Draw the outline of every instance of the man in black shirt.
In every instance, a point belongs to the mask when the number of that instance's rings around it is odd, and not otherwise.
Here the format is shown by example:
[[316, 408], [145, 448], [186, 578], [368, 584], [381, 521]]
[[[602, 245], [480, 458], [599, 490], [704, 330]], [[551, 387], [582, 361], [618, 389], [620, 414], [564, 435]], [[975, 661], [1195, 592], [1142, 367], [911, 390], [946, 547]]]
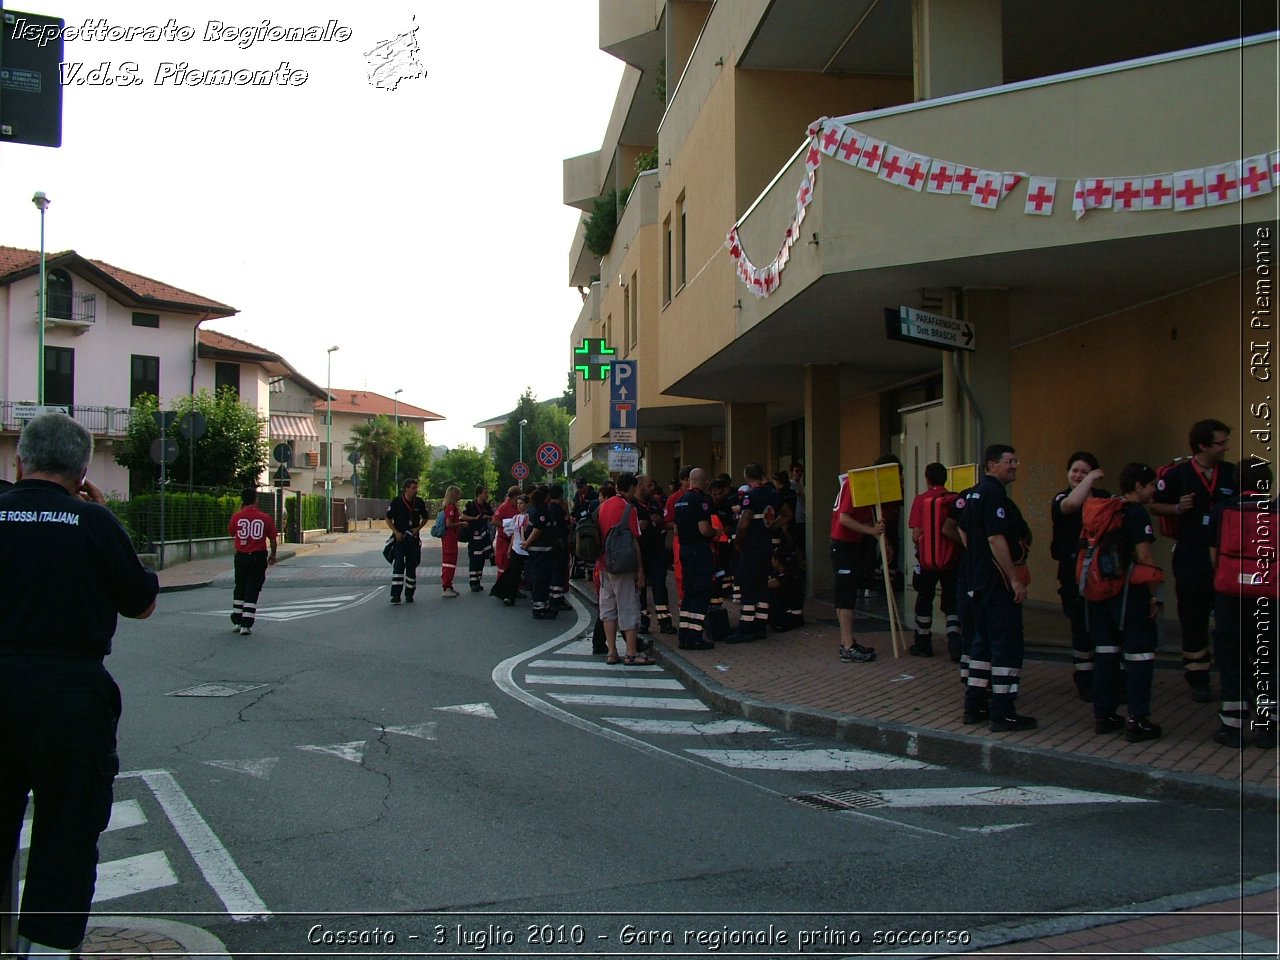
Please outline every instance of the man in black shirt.
[[0, 862], [7, 870], [16, 852], [29, 790], [35, 795], [34, 821], [18, 930], [20, 951], [69, 956], [83, 939], [95, 887], [98, 837], [108, 824], [112, 805], [112, 783], [119, 769], [115, 735], [121, 708], [120, 691], [104, 666], [119, 615], [143, 620], [153, 612], [159, 585], [155, 574], [143, 568], [124, 529], [106, 507], [102, 492], [84, 476], [94, 452], [90, 431], [62, 413], [50, 413], [29, 421], [18, 440], [17, 484], [0, 497]]
[[1234, 464], [1225, 460], [1229, 445], [1230, 428], [1219, 420], [1208, 419], [1194, 423], [1189, 434], [1189, 444], [1193, 455], [1165, 472], [1157, 481], [1157, 492], [1149, 510], [1158, 517], [1176, 518], [1177, 531], [1172, 563], [1182, 637], [1184, 676], [1197, 702], [1211, 702], [1210, 675], [1209, 619], [1215, 600], [1209, 528], [1212, 511], [1216, 505], [1237, 496], [1239, 490]]
[[1019, 462], [1012, 446], [993, 443], [984, 453], [985, 477], [966, 497], [958, 522], [967, 547], [962, 563], [965, 582], [973, 601], [975, 632], [970, 652], [964, 714], [966, 724], [988, 719], [993, 733], [1035, 728], [1036, 718], [1016, 714], [1015, 707], [1024, 650], [1022, 604], [1026, 598], [1025, 561], [1031, 533], [1015, 503], [1008, 497], [1005, 487], [1016, 480]]
[[461, 511], [463, 518], [470, 530], [470, 538], [467, 543], [469, 567], [469, 585], [471, 592], [482, 592], [483, 588], [481, 583], [485, 561], [493, 556], [493, 543], [490, 522], [494, 512], [487, 487], [481, 485], [476, 488], [474, 499]]
[[738, 581], [741, 585], [742, 605], [738, 626], [734, 633], [725, 638], [725, 643], [739, 643], [766, 638], [769, 615], [768, 578], [771, 567], [772, 527], [781, 514], [782, 500], [776, 487], [767, 481], [762, 466], [752, 463], [744, 467], [744, 477], [751, 488], [741, 494], [740, 503], [741, 509], [734, 541], [738, 552]]
[[393, 570], [390, 603], [400, 604], [402, 592], [405, 603], [413, 603], [416, 589], [416, 570], [421, 560], [421, 545], [420, 532], [428, 517], [428, 511], [424, 501], [418, 495], [419, 483], [417, 479], [409, 479], [404, 482], [401, 495], [390, 502], [386, 514], [386, 522], [394, 537], [393, 552]]
[[695, 467], [688, 475], [688, 489], [675, 504], [673, 509], [675, 526], [680, 547], [681, 574], [683, 591], [678, 632], [679, 649], [701, 650], [714, 648], [714, 643], [705, 637], [714, 571], [711, 543], [714, 533], [711, 522], [712, 509], [710, 499], [706, 496], [707, 472]]

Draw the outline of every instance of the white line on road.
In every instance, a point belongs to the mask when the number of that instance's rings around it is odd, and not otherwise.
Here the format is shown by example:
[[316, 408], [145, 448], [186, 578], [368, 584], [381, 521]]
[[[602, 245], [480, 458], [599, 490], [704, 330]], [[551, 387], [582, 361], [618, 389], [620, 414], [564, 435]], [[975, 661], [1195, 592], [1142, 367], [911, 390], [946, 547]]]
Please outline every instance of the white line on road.
[[752, 721], [735, 719], [704, 721], [611, 717], [603, 717], [605, 721], [635, 732], [650, 734], [708, 736], [744, 733], [771, 732], [772, 728]]
[[439, 724], [435, 721], [430, 721], [423, 723], [408, 725], [385, 727], [387, 733], [394, 733], [427, 740], [436, 740], [436, 729]]
[[903, 769], [920, 770], [941, 768], [920, 761], [867, 751], [821, 748], [804, 750], [718, 750], [690, 749], [689, 752], [708, 760], [735, 769], [819, 772], [824, 771], [885, 770]]
[[437, 707], [432, 709], [442, 712], [448, 712], [481, 717], [489, 719], [497, 719], [496, 713], [488, 703], [474, 703], [470, 704], [453, 705]]
[[214, 760], [202, 761], [204, 764], [218, 768], [245, 774], [255, 778], [265, 780], [269, 778], [274, 768], [279, 763], [280, 757], [271, 757], [254, 760]]
[[617, 688], [667, 690], [684, 690], [683, 686], [678, 680], [667, 678], [619, 677], [603, 677], [580, 675], [526, 674], [525, 681], [532, 684], [567, 686], [587, 686], [609, 688]]
[[[135, 799], [113, 802], [109, 823], [104, 832], [108, 832], [145, 824], [147, 819], [145, 814]], [[31, 832], [31, 821], [28, 817], [24, 821], [20, 834], [20, 849], [25, 849], [29, 847]]]
[[660, 665], [642, 665], [608, 664], [601, 660], [586, 663], [568, 662], [564, 660], [556, 660], [540, 659], [527, 664], [527, 669], [544, 668], [598, 671], [610, 672], [623, 675], [644, 672], [663, 672]]
[[141, 777], [154, 794], [203, 875], [220, 899], [233, 919], [238, 921], [262, 919], [272, 915], [225, 848], [169, 772], [164, 770], [146, 770], [121, 773], [120, 778]]
[[697, 699], [690, 698], [633, 697], [618, 695], [596, 694], [549, 694], [555, 699], [566, 704], [668, 710], [709, 711], [710, 708]]
[[1036, 785], [1012, 787], [956, 787], [877, 790], [872, 791], [896, 808], [924, 808], [974, 806], [990, 807], [995, 806], [1020, 807], [1077, 804], [1112, 803], [1150, 803], [1154, 801], [1148, 799], [1049, 786]]
[[[336, 597], [324, 597], [308, 600], [283, 602], [257, 608], [256, 619], [270, 621], [288, 621], [316, 616], [357, 607], [368, 602], [383, 592], [379, 588], [363, 594], [355, 594]], [[208, 611], [193, 611], [195, 615], [229, 617], [232, 611], [227, 609]]]
[[331, 755], [350, 762], [358, 763], [362, 762], [367, 741], [362, 740], [343, 743], [326, 745], [301, 745], [296, 748], [300, 750]]
[[100, 863], [92, 902], [99, 903], [163, 887], [176, 885], [178, 880], [164, 852], [158, 851], [122, 859]]

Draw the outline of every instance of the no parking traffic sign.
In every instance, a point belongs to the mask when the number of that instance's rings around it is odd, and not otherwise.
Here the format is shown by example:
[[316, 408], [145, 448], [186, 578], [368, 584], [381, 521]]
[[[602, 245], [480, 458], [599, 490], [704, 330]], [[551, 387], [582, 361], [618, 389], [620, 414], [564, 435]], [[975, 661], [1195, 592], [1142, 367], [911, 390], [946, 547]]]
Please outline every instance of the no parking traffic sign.
[[550, 441], [546, 441], [537, 448], [536, 459], [541, 466], [548, 470], [553, 470], [562, 462], [563, 454], [559, 445]]
[[529, 476], [530, 470], [528, 465], [521, 461], [517, 461], [511, 468], [511, 473], [514, 479], [518, 481], [523, 481]]

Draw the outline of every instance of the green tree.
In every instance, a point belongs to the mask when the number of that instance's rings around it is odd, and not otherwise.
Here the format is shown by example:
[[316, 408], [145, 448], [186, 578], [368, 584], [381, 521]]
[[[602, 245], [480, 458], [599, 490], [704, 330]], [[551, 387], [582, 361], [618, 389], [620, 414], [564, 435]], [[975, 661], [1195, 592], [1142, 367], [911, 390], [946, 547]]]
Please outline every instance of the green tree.
[[559, 399], [560, 404], [569, 414], [572, 418], [576, 413], [576, 392], [579, 374], [577, 370], [571, 368], [568, 373], [567, 384], [565, 390]]
[[469, 499], [477, 486], [483, 484], [492, 492], [496, 490], [498, 479], [493, 463], [488, 455], [468, 445], [464, 445], [445, 454], [431, 464], [429, 480], [426, 485], [430, 496], [437, 499], [443, 497], [445, 489], [451, 485], [457, 485], [462, 491], [465, 498]]
[[[530, 480], [545, 477], [545, 470], [536, 464], [535, 455], [537, 449], [543, 442], [550, 441], [557, 443], [567, 453], [570, 415], [558, 402], [539, 403], [530, 388], [526, 388], [508, 418], [506, 426], [492, 445], [493, 461], [497, 474], [505, 482], [512, 477], [511, 466], [521, 458], [521, 420], [528, 421], [523, 429], [523, 459], [530, 467]], [[557, 467], [557, 475], [563, 475], [563, 467]]]
[[393, 464], [393, 472], [397, 472], [401, 481], [415, 476], [424, 484], [428, 476], [431, 462], [431, 452], [420, 424], [401, 422], [399, 429], [399, 459], [398, 466]]
[[598, 487], [602, 483], [611, 478], [605, 463], [597, 460], [591, 460], [578, 470], [572, 472], [573, 479], [582, 479]]
[[384, 414], [351, 428], [351, 440], [343, 448], [348, 452], [358, 452], [360, 456], [361, 491], [368, 497], [389, 499], [395, 495], [394, 461], [399, 449], [400, 438], [392, 419]]
[[[174, 484], [233, 489], [256, 485], [268, 464], [268, 441], [263, 435], [264, 420], [255, 407], [242, 403], [233, 389], [225, 387], [216, 394], [206, 389], [173, 400], [169, 406], [175, 415], [166, 436], [177, 442], [178, 458], [166, 468], [166, 475]], [[161, 433], [155, 415], [160, 408], [158, 397], [143, 394], [134, 404], [135, 412], [125, 437], [113, 444], [114, 461], [129, 470], [131, 491], [137, 493], [147, 489], [160, 477], [160, 467], [150, 458], [151, 444]], [[205, 417], [206, 433], [192, 443], [183, 437], [179, 428], [184, 415], [196, 411]]]

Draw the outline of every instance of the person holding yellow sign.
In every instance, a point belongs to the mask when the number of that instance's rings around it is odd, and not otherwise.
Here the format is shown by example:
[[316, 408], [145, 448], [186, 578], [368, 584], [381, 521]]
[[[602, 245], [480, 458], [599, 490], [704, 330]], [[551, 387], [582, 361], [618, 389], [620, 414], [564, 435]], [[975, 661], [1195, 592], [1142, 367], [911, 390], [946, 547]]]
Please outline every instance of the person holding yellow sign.
[[849, 473], [840, 475], [840, 487], [832, 512], [830, 531], [830, 548], [834, 577], [834, 600], [841, 637], [839, 656], [842, 662], [870, 662], [876, 658], [875, 649], [856, 642], [854, 632], [855, 612], [858, 594], [866, 567], [868, 538], [878, 538], [884, 534], [885, 523], [876, 519], [874, 507], [854, 505]]

